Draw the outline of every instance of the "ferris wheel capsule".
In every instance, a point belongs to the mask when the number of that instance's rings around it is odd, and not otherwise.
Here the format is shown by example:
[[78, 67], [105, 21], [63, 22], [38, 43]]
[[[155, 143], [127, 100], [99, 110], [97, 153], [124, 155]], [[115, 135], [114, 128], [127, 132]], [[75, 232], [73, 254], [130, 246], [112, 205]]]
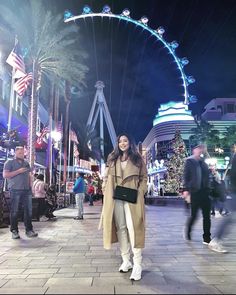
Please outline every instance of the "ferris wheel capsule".
[[197, 98], [196, 95], [190, 95], [189, 98], [189, 102], [192, 103], [196, 103], [197, 102]]
[[189, 62], [189, 60], [185, 57], [183, 58], [182, 59], [181, 57], [180, 62], [182, 65], [183, 66], [187, 65]]
[[104, 13], [108, 14], [112, 13], [111, 10], [111, 8], [107, 5], [106, 4], [103, 8], [102, 13]]
[[176, 49], [179, 45], [177, 41], [172, 41], [170, 44], [170, 46], [173, 48], [171, 49]]
[[160, 35], [162, 36], [165, 32], [165, 29], [161, 26], [157, 28], [156, 32]]
[[146, 16], [143, 16], [140, 20], [140, 22], [144, 24], [144, 25], [148, 25], [147, 24], [149, 20]]
[[83, 14], [87, 14], [92, 13], [92, 12], [91, 8], [87, 5], [85, 5], [83, 9]]
[[193, 76], [187, 76], [187, 80], [189, 84], [191, 84], [195, 83], [196, 80], [195, 79]]
[[65, 10], [64, 15], [64, 20], [68, 19], [72, 17], [73, 17], [73, 15], [69, 10]]
[[128, 17], [130, 16], [130, 10], [126, 8], [126, 9], [123, 10], [122, 15]]

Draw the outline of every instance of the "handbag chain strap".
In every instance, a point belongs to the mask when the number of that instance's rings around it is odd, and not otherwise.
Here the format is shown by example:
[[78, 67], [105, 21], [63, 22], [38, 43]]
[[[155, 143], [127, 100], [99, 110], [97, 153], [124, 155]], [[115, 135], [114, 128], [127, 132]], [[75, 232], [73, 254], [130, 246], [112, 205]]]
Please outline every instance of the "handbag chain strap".
[[[139, 177], [137, 189], [138, 189], [140, 185], [140, 181], [141, 171], [142, 166], [141, 164], [139, 171]], [[117, 159], [115, 162], [115, 179], [117, 185], [117, 176], [116, 169]]]

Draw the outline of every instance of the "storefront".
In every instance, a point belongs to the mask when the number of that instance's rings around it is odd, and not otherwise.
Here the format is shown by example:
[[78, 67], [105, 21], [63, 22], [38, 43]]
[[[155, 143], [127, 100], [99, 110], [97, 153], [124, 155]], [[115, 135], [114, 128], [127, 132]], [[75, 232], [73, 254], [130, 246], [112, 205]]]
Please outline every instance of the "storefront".
[[148, 195], [151, 196], [158, 196], [163, 195], [164, 191], [164, 177], [167, 169], [164, 164], [164, 160], [160, 160], [160, 162], [157, 160], [156, 159], [154, 163], [149, 163], [147, 168], [148, 172]]

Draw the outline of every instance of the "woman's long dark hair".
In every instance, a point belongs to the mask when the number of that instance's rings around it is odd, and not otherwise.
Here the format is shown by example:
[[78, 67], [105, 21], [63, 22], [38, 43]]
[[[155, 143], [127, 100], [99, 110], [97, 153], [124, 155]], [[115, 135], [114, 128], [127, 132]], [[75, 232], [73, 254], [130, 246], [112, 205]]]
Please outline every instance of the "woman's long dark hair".
[[138, 151], [134, 139], [129, 135], [125, 133], [121, 133], [117, 138], [116, 145], [113, 151], [109, 154], [107, 162], [108, 167], [109, 166], [115, 163], [119, 157], [123, 155], [123, 153], [119, 148], [119, 141], [122, 136], [123, 136], [127, 137], [129, 141], [129, 145], [128, 156], [132, 163], [136, 166], [141, 167], [142, 163], [143, 162], [142, 157]]

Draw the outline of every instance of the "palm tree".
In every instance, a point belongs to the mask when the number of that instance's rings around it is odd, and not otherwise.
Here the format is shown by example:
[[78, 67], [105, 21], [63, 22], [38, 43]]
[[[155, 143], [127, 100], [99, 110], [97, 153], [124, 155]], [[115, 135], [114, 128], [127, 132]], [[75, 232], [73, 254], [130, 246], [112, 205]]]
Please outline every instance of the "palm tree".
[[[0, 5], [1, 33], [6, 33], [12, 41], [16, 34], [27, 53], [25, 59], [28, 69], [32, 69], [33, 75], [32, 92], [29, 107], [30, 110], [29, 115], [30, 120], [28, 140], [29, 156], [29, 161], [32, 166], [34, 165], [35, 152], [34, 143], [36, 136], [36, 130], [37, 112], [39, 88], [41, 86], [42, 75], [47, 75], [53, 81], [60, 78], [73, 84], [81, 88], [84, 83], [85, 75], [88, 69], [81, 61], [86, 56], [83, 51], [79, 50], [77, 46], [78, 38], [78, 29], [75, 25], [65, 26], [62, 19], [61, 15], [54, 15], [44, 7], [42, 1], [32, 0], [22, 0], [20, 6], [17, 0], [13, 0]], [[17, 7], [17, 14], [15, 8], [15, 7]], [[67, 137], [64, 141], [67, 142]]]
[[205, 120], [201, 119], [197, 119], [195, 116], [195, 119], [196, 127], [191, 129], [191, 132], [194, 134], [189, 137], [189, 140], [191, 144], [191, 146], [193, 146], [199, 143], [203, 143], [207, 145], [208, 146], [208, 150], [210, 151], [215, 149], [215, 147], [220, 147], [220, 138], [219, 136], [220, 134], [218, 130], [213, 129], [213, 127], [210, 123]]
[[223, 148], [227, 148], [229, 149], [233, 147], [233, 146], [236, 142], [236, 125], [231, 125], [233, 126], [230, 126], [226, 128], [226, 132], [224, 133], [224, 137], [222, 138], [222, 142]]

